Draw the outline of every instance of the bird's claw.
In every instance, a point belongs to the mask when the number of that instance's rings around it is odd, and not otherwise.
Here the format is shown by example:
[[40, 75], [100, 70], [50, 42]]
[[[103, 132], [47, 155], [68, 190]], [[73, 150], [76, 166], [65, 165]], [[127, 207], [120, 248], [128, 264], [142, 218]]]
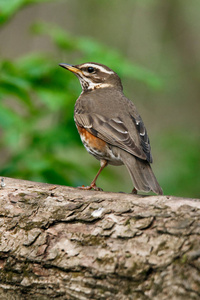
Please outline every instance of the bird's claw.
[[92, 184], [89, 186], [85, 186], [83, 185], [77, 188], [84, 190], [91, 190], [92, 189], [96, 191], [103, 191], [103, 189], [100, 189], [102, 188], [96, 186], [96, 184]]
[[103, 189], [99, 187], [97, 187], [96, 185], [91, 188], [97, 191], [103, 191]]
[[133, 194], [137, 194], [137, 189], [135, 188], [134, 187], [131, 193]]

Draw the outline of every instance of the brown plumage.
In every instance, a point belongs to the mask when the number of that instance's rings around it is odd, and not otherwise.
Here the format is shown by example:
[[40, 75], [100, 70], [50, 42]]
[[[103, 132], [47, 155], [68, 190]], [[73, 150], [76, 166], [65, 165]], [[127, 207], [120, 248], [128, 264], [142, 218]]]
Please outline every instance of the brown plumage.
[[73, 66], [65, 64], [59, 64], [74, 73], [79, 79], [83, 90], [75, 105], [74, 116], [75, 122], [83, 143], [89, 153], [96, 157], [101, 162], [101, 167], [97, 175], [89, 187], [81, 187], [87, 189], [96, 188], [96, 180], [101, 171], [107, 164], [118, 165], [126, 165], [135, 186], [133, 193], [137, 190], [147, 192], [152, 191], [158, 194], [163, 194], [162, 190], [157, 181], [150, 166], [152, 160], [150, 144], [146, 129], [142, 120], [136, 109], [135, 105], [128, 99], [124, 96], [121, 81], [117, 74], [109, 68], [103, 65], [95, 63], [84, 63], [84, 64]]

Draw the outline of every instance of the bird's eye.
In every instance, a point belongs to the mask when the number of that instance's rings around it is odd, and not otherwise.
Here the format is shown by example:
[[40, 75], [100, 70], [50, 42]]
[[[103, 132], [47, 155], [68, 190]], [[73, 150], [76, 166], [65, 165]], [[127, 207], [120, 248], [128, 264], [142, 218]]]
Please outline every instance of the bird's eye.
[[94, 68], [92, 67], [88, 67], [88, 69], [87, 69], [89, 73], [93, 73], [94, 72]]

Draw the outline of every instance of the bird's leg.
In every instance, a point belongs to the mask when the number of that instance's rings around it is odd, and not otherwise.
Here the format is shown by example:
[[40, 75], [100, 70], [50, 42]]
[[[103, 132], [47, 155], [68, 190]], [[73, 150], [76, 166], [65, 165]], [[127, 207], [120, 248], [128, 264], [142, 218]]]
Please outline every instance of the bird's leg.
[[100, 166], [101, 166], [98, 172], [93, 180], [90, 185], [91, 186], [85, 186], [87, 187], [83, 186], [79, 187], [81, 189], [85, 190], [89, 190], [93, 189], [98, 191], [102, 191], [102, 189], [96, 186], [96, 181], [102, 170], [106, 167], [107, 163], [107, 161], [102, 159], [101, 161], [100, 159]]
[[131, 193], [133, 194], [137, 194], [137, 189], [135, 188], [134, 187]]

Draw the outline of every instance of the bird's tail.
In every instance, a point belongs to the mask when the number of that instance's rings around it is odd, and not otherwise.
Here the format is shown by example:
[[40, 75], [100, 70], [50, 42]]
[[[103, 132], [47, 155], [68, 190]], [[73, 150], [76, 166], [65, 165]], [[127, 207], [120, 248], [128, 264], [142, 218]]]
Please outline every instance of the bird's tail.
[[120, 156], [123, 162], [127, 168], [134, 184], [135, 189], [141, 191], [147, 192], [152, 191], [157, 194], [162, 195], [163, 193], [162, 189], [157, 181], [156, 177], [155, 176], [149, 163], [148, 162], [135, 157], [132, 155], [120, 149]]

